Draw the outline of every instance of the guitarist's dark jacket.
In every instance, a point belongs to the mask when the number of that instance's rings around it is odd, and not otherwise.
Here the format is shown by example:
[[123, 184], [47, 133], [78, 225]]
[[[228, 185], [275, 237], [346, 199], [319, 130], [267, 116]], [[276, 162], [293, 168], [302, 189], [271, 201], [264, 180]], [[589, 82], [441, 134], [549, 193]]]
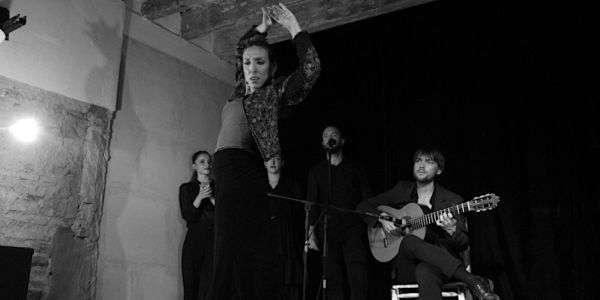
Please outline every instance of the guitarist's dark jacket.
[[[384, 205], [399, 209], [408, 203], [417, 203], [418, 198], [416, 186], [416, 182], [403, 181], [399, 181], [393, 188], [374, 197], [368, 199], [360, 203], [357, 207], [358, 210], [379, 214], [381, 211], [377, 209], [378, 206]], [[454, 215], [454, 217], [457, 221], [457, 228], [455, 233], [451, 236], [447, 234], [444, 230], [435, 224], [428, 225], [426, 231], [425, 240], [428, 242], [446, 249], [456, 258], [461, 259], [460, 253], [468, 248], [469, 242], [464, 214]], [[424, 214], [457, 205], [464, 201], [462, 197], [436, 183], [434, 189], [430, 202], [433, 205], [431, 210], [425, 206], [420, 206], [423, 210]], [[377, 226], [378, 220], [372, 217], [362, 217], [369, 226]]]

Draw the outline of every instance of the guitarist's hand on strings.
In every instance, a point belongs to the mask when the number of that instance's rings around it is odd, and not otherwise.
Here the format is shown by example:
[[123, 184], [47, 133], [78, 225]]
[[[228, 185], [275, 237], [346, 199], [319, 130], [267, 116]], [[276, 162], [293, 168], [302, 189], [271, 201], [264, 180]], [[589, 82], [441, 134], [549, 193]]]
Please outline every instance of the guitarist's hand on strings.
[[442, 213], [438, 219], [436, 220], [436, 224], [446, 231], [451, 237], [455, 232], [456, 230], [456, 223], [457, 223], [456, 219], [454, 219], [452, 214], [450, 213]]
[[[379, 218], [379, 222], [381, 223], [383, 228], [385, 232], [389, 233], [394, 231], [397, 229], [398, 229], [393, 222], [385, 220], [384, 218]], [[385, 217], [390, 215], [384, 212], [381, 212], [380, 215]]]

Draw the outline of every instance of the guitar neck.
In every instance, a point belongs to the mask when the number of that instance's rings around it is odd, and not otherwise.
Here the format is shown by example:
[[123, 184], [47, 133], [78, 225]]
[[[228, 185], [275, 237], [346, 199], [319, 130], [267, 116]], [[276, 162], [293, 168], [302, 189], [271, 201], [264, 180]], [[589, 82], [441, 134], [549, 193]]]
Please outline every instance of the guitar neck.
[[430, 213], [416, 218], [411, 219], [407, 221], [408, 225], [412, 230], [427, 226], [427, 225], [432, 224], [444, 213], [451, 213], [454, 215], [464, 214], [463, 213], [471, 211], [468, 201], [460, 204], [447, 208]]

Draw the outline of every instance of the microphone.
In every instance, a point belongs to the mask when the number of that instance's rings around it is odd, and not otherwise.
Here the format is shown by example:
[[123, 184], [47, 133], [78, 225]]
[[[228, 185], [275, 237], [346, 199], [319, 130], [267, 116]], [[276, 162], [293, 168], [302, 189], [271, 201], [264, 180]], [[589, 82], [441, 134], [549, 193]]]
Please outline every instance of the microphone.
[[336, 144], [337, 143], [335, 139], [330, 138], [327, 143], [329, 149], [332, 149]]

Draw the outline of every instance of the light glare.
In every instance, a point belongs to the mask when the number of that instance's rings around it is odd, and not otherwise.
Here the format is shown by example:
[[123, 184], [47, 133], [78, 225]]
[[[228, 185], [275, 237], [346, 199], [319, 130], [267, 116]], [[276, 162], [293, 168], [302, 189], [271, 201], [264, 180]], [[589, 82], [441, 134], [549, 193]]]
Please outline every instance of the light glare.
[[25, 142], [30, 142], [34, 141], [37, 137], [39, 130], [38, 124], [35, 120], [31, 119], [23, 119], [16, 122], [16, 123], [9, 127], [9, 131], [19, 140]]

